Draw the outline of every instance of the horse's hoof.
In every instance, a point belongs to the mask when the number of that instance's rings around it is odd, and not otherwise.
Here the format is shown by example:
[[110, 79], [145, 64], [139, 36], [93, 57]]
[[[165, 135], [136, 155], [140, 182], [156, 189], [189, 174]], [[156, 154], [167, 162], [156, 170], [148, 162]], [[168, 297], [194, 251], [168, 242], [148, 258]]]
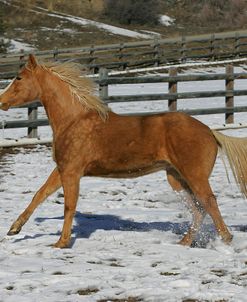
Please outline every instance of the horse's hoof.
[[18, 234], [20, 232], [21, 228], [20, 229], [16, 229], [12, 228], [8, 231], [7, 235], [10, 236], [12, 236]]
[[61, 248], [59, 249], [69, 248], [69, 243], [67, 242], [63, 242], [60, 240], [59, 240], [54, 244], [51, 246], [54, 248]]
[[190, 247], [192, 243], [191, 238], [188, 238], [186, 235], [177, 243], [183, 246], [189, 246]]
[[22, 226], [19, 222], [15, 222], [10, 228], [7, 234], [8, 236], [12, 236], [18, 234], [21, 230]]
[[223, 238], [222, 238], [224, 243], [229, 245], [232, 241], [233, 237], [232, 233], [231, 235], [230, 233], [227, 237]]

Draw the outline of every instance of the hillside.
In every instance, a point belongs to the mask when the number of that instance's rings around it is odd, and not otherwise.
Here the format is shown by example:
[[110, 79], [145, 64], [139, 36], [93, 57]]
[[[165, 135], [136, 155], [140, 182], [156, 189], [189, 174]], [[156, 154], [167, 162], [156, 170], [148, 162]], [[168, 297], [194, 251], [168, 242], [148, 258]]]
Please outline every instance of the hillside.
[[155, 37], [166, 37], [224, 31], [241, 29], [246, 28], [247, 20], [247, 2], [244, 0], [228, 0], [210, 1], [174, 0], [165, 1], [159, 0], [160, 16], [163, 16], [163, 24], [151, 25], [146, 24], [142, 25], [133, 24], [127, 25], [110, 19], [104, 13], [104, 2], [107, 0], [73, 0], [69, 1], [59, 0], [55, 1], [49, 0], [44, 1], [26, 0], [21, 1], [17, 0], [0, 0], [0, 10], [4, 19], [5, 29], [4, 38], [12, 40], [12, 51], [22, 47], [26, 49], [29, 47], [41, 50], [44, 49], [74, 47], [93, 44], [105, 44], [135, 40], [140, 39], [152, 39]]

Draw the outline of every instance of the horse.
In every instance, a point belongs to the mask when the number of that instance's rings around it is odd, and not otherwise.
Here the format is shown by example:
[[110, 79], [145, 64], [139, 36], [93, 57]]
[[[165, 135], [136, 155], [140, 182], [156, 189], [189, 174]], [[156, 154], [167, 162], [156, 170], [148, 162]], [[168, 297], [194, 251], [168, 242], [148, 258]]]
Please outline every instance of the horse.
[[226, 244], [231, 242], [232, 236], [223, 220], [215, 197], [209, 183], [209, 178], [214, 166], [219, 149], [230, 162], [230, 167], [242, 193], [247, 197], [247, 139], [226, 136], [219, 132], [213, 130], [193, 117], [180, 112], [171, 112], [145, 116], [122, 116], [115, 113], [95, 94], [95, 86], [92, 80], [82, 76], [79, 68], [72, 63], [39, 63], [34, 55], [30, 54], [27, 63], [0, 96], [0, 106], [2, 110], [7, 110], [11, 107], [22, 105], [39, 99], [45, 108], [53, 133], [53, 156], [56, 166], [46, 181], [36, 193], [28, 206], [11, 226], [7, 235], [14, 235], [19, 233], [36, 208], [50, 195], [62, 186], [64, 193], [64, 219], [62, 231], [59, 239], [53, 247], [62, 248], [70, 247], [71, 235], [71, 229], [78, 199], [80, 178], [84, 176], [119, 178], [129, 178], [136, 177], [162, 170], [166, 171], [168, 181], [174, 191], [185, 191], [192, 210], [192, 223], [188, 230], [180, 241], [181, 245], [191, 246], [206, 214], [210, 215], [219, 235]]

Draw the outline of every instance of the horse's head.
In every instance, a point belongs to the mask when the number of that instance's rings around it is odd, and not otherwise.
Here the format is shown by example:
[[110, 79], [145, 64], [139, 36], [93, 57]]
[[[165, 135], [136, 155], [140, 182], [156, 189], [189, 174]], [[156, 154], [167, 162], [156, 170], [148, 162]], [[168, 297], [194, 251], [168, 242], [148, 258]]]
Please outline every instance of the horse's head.
[[38, 64], [34, 56], [29, 54], [29, 58], [27, 64], [22, 68], [18, 74], [8, 86], [4, 90], [0, 95], [0, 109], [7, 110], [11, 107], [20, 105], [28, 103], [38, 99], [40, 95], [40, 87], [37, 80], [35, 76], [35, 72], [37, 68]]

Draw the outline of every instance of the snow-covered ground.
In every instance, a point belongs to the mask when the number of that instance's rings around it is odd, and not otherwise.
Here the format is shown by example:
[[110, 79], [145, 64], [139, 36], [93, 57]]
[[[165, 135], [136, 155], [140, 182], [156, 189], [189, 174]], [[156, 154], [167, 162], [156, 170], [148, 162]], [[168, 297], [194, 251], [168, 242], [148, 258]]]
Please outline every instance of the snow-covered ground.
[[29, 44], [27, 43], [22, 42], [24, 41], [12, 40], [14, 39], [10, 40], [10, 44], [8, 48], [8, 53], [18, 52], [22, 50], [26, 51], [26, 52], [30, 51], [30, 52], [35, 50], [35, 48]]
[[[135, 38], [149, 39], [153, 36], [152, 35], [142, 34], [135, 31], [130, 30], [123, 28], [114, 26], [100, 22], [90, 20], [83, 18], [57, 12], [47, 13], [47, 11], [45, 10], [48, 16], [57, 18], [70, 21], [70, 22], [84, 26], [94, 26], [100, 29], [100, 30], [104, 30], [112, 34], [125, 36]], [[32, 10], [32, 11], [37, 12], [36, 10]]]
[[[10, 225], [27, 205], [38, 188], [45, 180], [54, 167], [50, 147], [38, 146], [31, 149], [17, 148], [0, 157], [0, 209], [1, 213], [0, 226], [0, 263], [0, 301], [9, 302], [58, 301], [62, 302], [129, 301], [175, 302], [180, 301], [246, 301], [247, 287], [247, 204], [235, 184], [228, 184], [223, 164], [218, 158], [210, 181], [217, 198], [224, 219], [234, 236], [233, 242], [228, 246], [224, 245], [216, 235], [211, 219], [207, 219], [198, 237], [197, 247], [193, 248], [182, 247], [177, 244], [191, 221], [189, 212], [181, 198], [171, 190], [166, 180], [165, 173], [161, 172], [132, 180], [89, 178], [82, 178], [77, 211], [73, 226], [73, 245], [71, 249], [59, 250], [49, 247], [58, 239], [63, 221], [63, 202], [62, 191], [56, 193], [40, 206], [24, 227], [21, 233], [13, 237], [5, 236]], [[167, 92], [167, 85], [163, 84], [113, 86], [109, 89], [111, 94], [128, 93]], [[113, 105], [114, 110], [121, 112], [167, 109], [167, 103], [159, 102]], [[191, 100], [178, 102], [184, 108], [207, 107], [207, 100]], [[209, 125], [224, 123], [223, 115], [198, 117]], [[202, 90], [211, 84], [213, 89], [223, 88], [223, 80], [205, 83], [199, 82], [196, 90]], [[13, 119], [13, 115], [23, 116], [23, 111], [16, 109], [0, 115], [1, 119]], [[208, 100], [208, 106], [222, 106], [225, 100], [217, 98]], [[234, 136], [247, 136], [247, 129], [227, 131]], [[178, 91], [195, 90], [189, 83], [181, 84]], [[246, 114], [236, 114], [236, 122], [246, 121]], [[236, 82], [236, 88], [244, 88], [246, 80]], [[41, 134], [46, 136], [51, 133], [45, 126]], [[238, 105], [245, 103], [244, 98], [236, 98]], [[16, 135], [21, 134], [19, 129]]]

